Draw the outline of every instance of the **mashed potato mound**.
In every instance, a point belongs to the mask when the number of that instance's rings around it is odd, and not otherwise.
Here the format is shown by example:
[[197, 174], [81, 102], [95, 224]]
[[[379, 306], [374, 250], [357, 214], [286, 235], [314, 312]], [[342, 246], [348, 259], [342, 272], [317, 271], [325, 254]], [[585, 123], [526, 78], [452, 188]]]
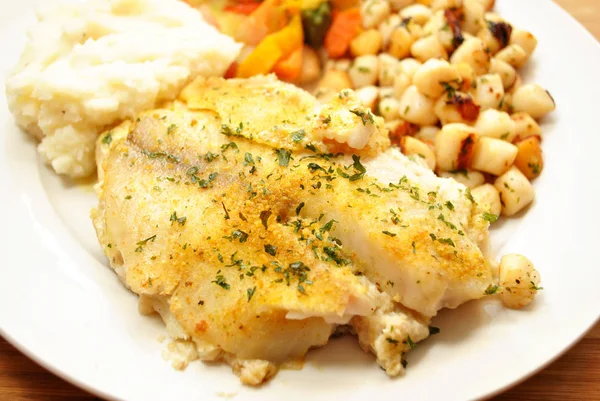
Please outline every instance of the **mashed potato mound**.
[[241, 46], [205, 22], [199, 12], [178, 0], [89, 0], [75, 4], [67, 4], [38, 13], [38, 22], [29, 33], [30, 40], [16, 68], [9, 76], [6, 83], [8, 104], [18, 124], [41, 141], [38, 149], [42, 157], [60, 174], [75, 178], [89, 175], [95, 171], [95, 141], [98, 134], [118, 121], [133, 117], [141, 111], [155, 107], [161, 101], [175, 98], [183, 87], [198, 75], [221, 76], [238, 55]]

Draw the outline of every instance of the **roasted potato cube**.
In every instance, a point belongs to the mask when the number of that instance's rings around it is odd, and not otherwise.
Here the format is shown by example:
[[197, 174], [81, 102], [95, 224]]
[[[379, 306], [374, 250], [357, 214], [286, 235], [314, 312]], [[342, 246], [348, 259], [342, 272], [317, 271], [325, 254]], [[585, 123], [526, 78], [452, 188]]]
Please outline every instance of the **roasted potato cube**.
[[544, 166], [542, 151], [540, 144], [540, 140], [536, 137], [532, 136], [515, 144], [518, 150], [514, 163], [514, 165], [530, 180], [537, 178], [541, 173]]
[[471, 164], [475, 142], [477, 141], [478, 136], [475, 129], [464, 124], [457, 123], [444, 125], [440, 132], [436, 135], [435, 153], [438, 166], [441, 170], [447, 171], [465, 169]]
[[514, 162], [517, 152], [516, 146], [502, 140], [488, 137], [481, 137], [474, 146], [472, 161], [470, 167], [474, 169], [492, 174], [498, 176], [503, 174], [510, 169]]
[[534, 198], [534, 189], [528, 179], [521, 172], [517, 167], [513, 166], [511, 169], [501, 176], [496, 179], [494, 185], [499, 192], [503, 208], [502, 209], [502, 215], [507, 216], [511, 216], [519, 212], [531, 203]]

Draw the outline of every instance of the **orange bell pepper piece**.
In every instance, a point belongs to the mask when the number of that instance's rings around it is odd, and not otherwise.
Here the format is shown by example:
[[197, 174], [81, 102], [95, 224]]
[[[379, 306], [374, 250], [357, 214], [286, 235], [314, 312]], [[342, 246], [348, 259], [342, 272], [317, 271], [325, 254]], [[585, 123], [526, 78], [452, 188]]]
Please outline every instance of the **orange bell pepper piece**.
[[282, 50], [284, 57], [288, 56], [299, 48], [303, 46], [304, 38], [304, 34], [300, 15], [295, 15], [287, 26], [274, 34], [277, 42]]
[[303, 56], [303, 45], [293, 52], [286, 58], [280, 60], [274, 65], [273, 71], [280, 79], [289, 82], [293, 82], [297, 80], [300, 76], [302, 70]]
[[301, 20], [299, 15], [296, 15], [288, 25], [282, 29], [265, 37], [251, 53], [248, 57], [241, 62], [237, 71], [237, 76], [246, 78], [254, 75], [267, 74], [272, 71], [276, 63], [281, 59], [286, 58], [297, 49], [303, 45], [304, 38]]
[[351, 41], [361, 32], [361, 19], [360, 10], [357, 8], [352, 8], [334, 14], [332, 24], [326, 35], [324, 44], [330, 58], [339, 58], [345, 55], [349, 48]]

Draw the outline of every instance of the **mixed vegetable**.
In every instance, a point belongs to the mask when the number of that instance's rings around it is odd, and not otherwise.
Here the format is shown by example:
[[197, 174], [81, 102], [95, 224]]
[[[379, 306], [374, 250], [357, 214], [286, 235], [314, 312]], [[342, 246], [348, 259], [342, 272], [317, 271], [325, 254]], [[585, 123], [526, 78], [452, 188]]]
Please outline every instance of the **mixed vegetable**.
[[211, 3], [220, 30], [247, 44], [238, 61], [228, 72], [228, 77], [247, 77], [259, 74], [275, 73], [280, 79], [314, 89], [315, 95], [324, 101], [346, 88], [353, 88], [365, 106], [384, 118], [392, 140], [403, 152], [442, 176], [453, 178], [469, 187], [474, 198], [487, 206], [491, 215], [514, 215], [526, 207], [535, 197], [530, 181], [540, 175], [544, 165], [541, 147], [541, 129], [537, 121], [556, 108], [550, 93], [536, 84], [523, 84], [518, 71], [529, 59], [537, 46], [537, 40], [530, 32], [516, 28], [497, 14], [490, 12], [496, 0], [267, 0], [261, 1], [240, 0]]
[[246, 44], [239, 61], [229, 71], [229, 77], [247, 77], [259, 74], [275, 73], [280, 79], [298, 84], [306, 84], [318, 80], [321, 76], [322, 57], [318, 52], [325, 47], [328, 57], [337, 58], [346, 55], [352, 41], [362, 31], [362, 20], [358, 1], [339, 0], [335, 1], [311, 0], [268, 0], [260, 1], [248, 0], [207, 2], [188, 0], [193, 5], [210, 9], [209, 19], [223, 31], [237, 40]]

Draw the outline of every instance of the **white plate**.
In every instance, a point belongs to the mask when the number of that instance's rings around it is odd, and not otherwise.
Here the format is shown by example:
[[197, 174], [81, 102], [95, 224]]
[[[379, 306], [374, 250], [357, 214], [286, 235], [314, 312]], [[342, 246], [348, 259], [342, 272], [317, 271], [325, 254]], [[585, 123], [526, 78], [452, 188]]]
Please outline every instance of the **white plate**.
[[[0, 333], [27, 354], [52, 371], [86, 389], [104, 397], [134, 400], [207, 400], [236, 395], [236, 399], [261, 400], [332, 399], [361, 400], [376, 396], [400, 397], [410, 400], [428, 399], [463, 400], [483, 397], [497, 392], [535, 372], [573, 344], [597, 320], [600, 310], [600, 268], [597, 257], [600, 221], [596, 196], [600, 194], [598, 114], [600, 110], [600, 46], [584, 29], [554, 4], [543, 0], [499, 0], [498, 11], [517, 26], [532, 30], [541, 42], [525, 75], [527, 82], [535, 81], [550, 89], [558, 104], [558, 111], [543, 124], [546, 170], [535, 183], [537, 198], [532, 208], [520, 218], [507, 221], [493, 231], [494, 247], [498, 254], [518, 251], [529, 256], [541, 272], [544, 289], [532, 306], [522, 311], [505, 310], [493, 301], [469, 303], [454, 311], [444, 311], [433, 322], [443, 330], [410, 353], [408, 374], [397, 380], [387, 378], [370, 355], [362, 353], [352, 338], [335, 340], [325, 348], [311, 352], [303, 371], [283, 371], [271, 382], [259, 390], [243, 387], [227, 366], [194, 363], [184, 372], [175, 371], [160, 356], [165, 344], [156, 340], [165, 331], [158, 319], [138, 315], [135, 296], [124, 289], [107, 265], [95, 238], [88, 212], [96, 201], [90, 187], [75, 186], [62, 181], [37, 162], [33, 141], [18, 131], [8, 113], [4, 96], [0, 101], [0, 194], [2, 200], [0, 238]], [[0, 1], [3, 12], [0, 16], [1, 77], [15, 61], [25, 42], [25, 27], [33, 22], [33, 5], [43, 0]]]

